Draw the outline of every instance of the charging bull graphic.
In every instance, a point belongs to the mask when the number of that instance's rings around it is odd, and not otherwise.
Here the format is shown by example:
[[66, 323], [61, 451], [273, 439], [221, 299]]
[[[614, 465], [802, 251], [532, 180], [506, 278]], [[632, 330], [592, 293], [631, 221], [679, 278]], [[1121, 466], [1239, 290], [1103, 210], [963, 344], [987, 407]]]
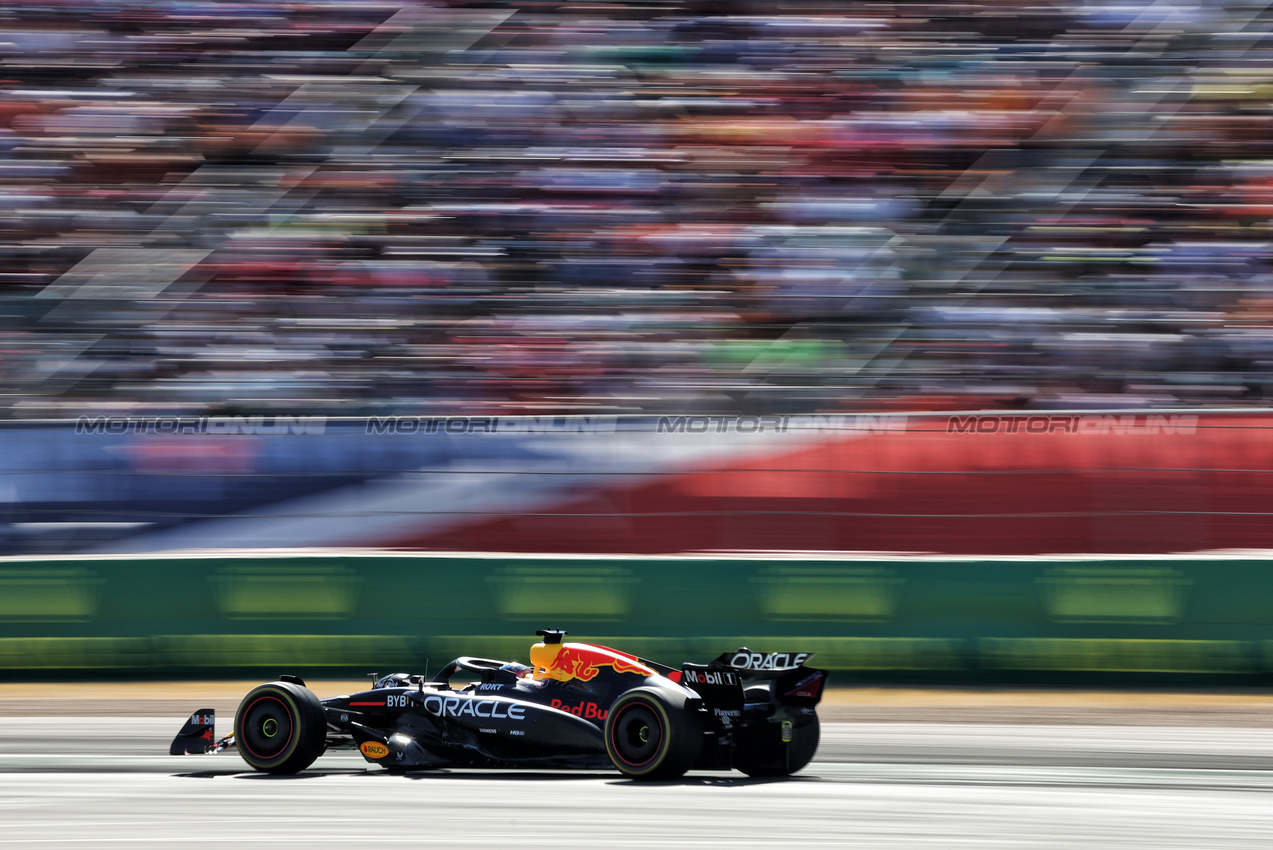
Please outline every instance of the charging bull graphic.
[[631, 673], [646, 676], [654, 675], [655, 671], [632, 656], [615, 650], [587, 644], [561, 643], [561, 636], [551, 631], [544, 634], [544, 642], [531, 646], [530, 657], [536, 679], [553, 679], [564, 682], [574, 680], [588, 682], [595, 678], [603, 667], [609, 667], [620, 673]]

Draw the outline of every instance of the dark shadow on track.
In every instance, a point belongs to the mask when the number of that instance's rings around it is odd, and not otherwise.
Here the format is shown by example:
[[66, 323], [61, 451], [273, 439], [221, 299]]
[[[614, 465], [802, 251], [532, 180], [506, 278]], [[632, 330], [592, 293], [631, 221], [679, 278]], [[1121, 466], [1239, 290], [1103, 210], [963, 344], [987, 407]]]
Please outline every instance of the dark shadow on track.
[[753, 787], [784, 783], [823, 782], [823, 778], [813, 775], [803, 775], [776, 777], [748, 777], [744, 775], [726, 775], [714, 776], [688, 775], [679, 779], [658, 781], [637, 780], [620, 777], [611, 777], [607, 784], [620, 785], [660, 787]]
[[357, 768], [316, 770], [309, 770], [289, 775], [278, 775], [245, 770], [212, 770], [174, 774], [173, 778], [211, 779], [224, 777], [270, 781], [317, 779], [329, 776], [353, 777], [358, 776], [415, 780], [444, 779], [451, 782], [496, 780], [524, 782], [549, 782], [591, 780], [613, 785], [660, 787], [745, 787], [792, 782], [824, 782], [824, 778], [814, 775], [802, 775], [783, 777], [750, 778], [742, 775], [716, 774], [691, 774], [675, 780], [655, 781], [634, 780], [617, 775], [613, 772], [564, 770], [557, 772], [494, 770], [457, 770], [449, 768], [421, 769], [406, 771], [372, 768]]
[[587, 779], [600, 780], [612, 778], [612, 774], [587, 771], [540, 772], [532, 771], [486, 770], [477, 769], [458, 771], [446, 768], [403, 771], [368, 771], [369, 775], [377, 774], [415, 780], [442, 778], [452, 781], [498, 779], [512, 781], [558, 781]]
[[212, 779], [225, 777], [241, 779], [272, 781], [280, 781], [314, 779], [337, 775], [342, 776], [354, 775], [374, 772], [362, 769], [306, 771], [296, 774], [270, 774], [247, 770], [212, 770], [186, 773], [172, 774], [173, 778]]
[[[404, 771], [385, 771], [381, 774], [416, 780], [445, 777], [448, 781], [478, 780], [535, 781], [543, 782], [587, 780], [600, 781], [612, 785], [623, 785], [657, 787], [744, 787], [786, 782], [821, 782], [821, 778], [813, 775], [802, 776], [753, 778], [735, 774], [706, 775], [700, 774], [687, 775], [679, 779], [660, 781], [634, 780], [617, 775], [613, 772], [589, 771], [565, 771], [548, 773], [532, 771], [486, 770], [475, 769], [460, 771], [441, 769]], [[380, 772], [372, 770], [367, 775], [375, 775]]]

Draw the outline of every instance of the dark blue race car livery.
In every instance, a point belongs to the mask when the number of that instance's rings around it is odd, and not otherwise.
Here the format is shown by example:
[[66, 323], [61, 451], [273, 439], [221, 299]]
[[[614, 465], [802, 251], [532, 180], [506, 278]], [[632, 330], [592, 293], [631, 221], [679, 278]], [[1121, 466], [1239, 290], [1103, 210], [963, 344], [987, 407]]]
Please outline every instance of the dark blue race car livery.
[[807, 766], [819, 744], [817, 711], [828, 673], [806, 665], [810, 652], [761, 653], [742, 647], [705, 664], [684, 663], [679, 670], [605, 646], [564, 641], [564, 630], [540, 630], [541, 641], [530, 648], [530, 665], [475, 657], [455, 658], [434, 677], [397, 673], [376, 679], [369, 690], [320, 700], [294, 675], [253, 688], [238, 705], [232, 733], [218, 740], [214, 736], [215, 711], [204, 708], [193, 713], [171, 744], [172, 754], [217, 753], [234, 747], [254, 770], [286, 774], [304, 770], [328, 749], [356, 749], [368, 762], [401, 772], [455, 767], [492, 768], [615, 768], [633, 779], [669, 779], [692, 769], [737, 769], [751, 776], [785, 776]]

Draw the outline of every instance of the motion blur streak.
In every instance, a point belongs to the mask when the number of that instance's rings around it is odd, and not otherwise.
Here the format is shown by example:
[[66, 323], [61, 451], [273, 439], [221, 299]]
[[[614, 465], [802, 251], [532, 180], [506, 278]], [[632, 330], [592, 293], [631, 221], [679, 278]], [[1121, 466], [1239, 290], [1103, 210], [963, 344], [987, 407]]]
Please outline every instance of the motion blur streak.
[[[570, 839], [598, 847], [757, 848], [776, 846], [878, 848], [1029, 847], [1049, 850], [1087, 845], [1103, 848], [1253, 850], [1267, 846], [1273, 739], [1268, 729], [1133, 728], [959, 724], [827, 724], [819, 759], [790, 781], [756, 781], [718, 773], [692, 773], [680, 782], [637, 786], [608, 771], [591, 774], [440, 772], [398, 777], [367, 766], [358, 755], [324, 755], [310, 772], [284, 779], [245, 773], [233, 756], [171, 758], [153, 732], [162, 721], [133, 718], [0, 718], [0, 799], [6, 800], [4, 842], [20, 846], [70, 848], [93, 842], [164, 843], [180, 840], [201, 847], [283, 846], [342, 847], [367, 840], [367, 824], [393, 824], [422, 806], [447, 814], [448, 822], [435, 828], [378, 829], [376, 846], [453, 846], [458, 830], [473, 844], [489, 846], [515, 839], [518, 846], [546, 850], [561, 848], [566, 823]], [[216, 811], [191, 827], [191, 811]]]
[[11, 0], [0, 11], [0, 417], [230, 412], [291, 414], [705, 413], [766, 415], [813, 411], [1266, 405], [1273, 390], [1270, 262], [1269, 11], [1265, 3], [915, 3], [850, 6], [819, 0], [650, 0], [639, 5], [528, 2]]

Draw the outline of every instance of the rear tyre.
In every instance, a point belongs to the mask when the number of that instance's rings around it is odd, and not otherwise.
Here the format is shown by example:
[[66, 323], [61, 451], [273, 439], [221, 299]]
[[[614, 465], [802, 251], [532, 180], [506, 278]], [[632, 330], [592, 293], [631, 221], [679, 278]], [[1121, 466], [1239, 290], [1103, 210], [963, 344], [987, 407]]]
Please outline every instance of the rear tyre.
[[820, 722], [814, 710], [796, 709], [773, 703], [769, 687], [754, 686], [745, 689], [744, 731], [733, 757], [733, 766], [750, 777], [778, 777], [790, 775], [804, 768], [813, 758], [820, 741]]
[[259, 685], [248, 693], [241, 702], [235, 715], [234, 730], [236, 747], [249, 766], [259, 771], [280, 774], [294, 774], [310, 766], [325, 748], [326, 734], [325, 712], [316, 696], [304, 686], [282, 681]]
[[613, 764], [626, 776], [640, 780], [674, 779], [684, 774], [696, 761], [703, 745], [703, 725], [697, 710], [688, 705], [688, 696], [677, 692], [643, 687], [623, 693], [612, 705], [607, 714], [604, 733], [607, 752]]

